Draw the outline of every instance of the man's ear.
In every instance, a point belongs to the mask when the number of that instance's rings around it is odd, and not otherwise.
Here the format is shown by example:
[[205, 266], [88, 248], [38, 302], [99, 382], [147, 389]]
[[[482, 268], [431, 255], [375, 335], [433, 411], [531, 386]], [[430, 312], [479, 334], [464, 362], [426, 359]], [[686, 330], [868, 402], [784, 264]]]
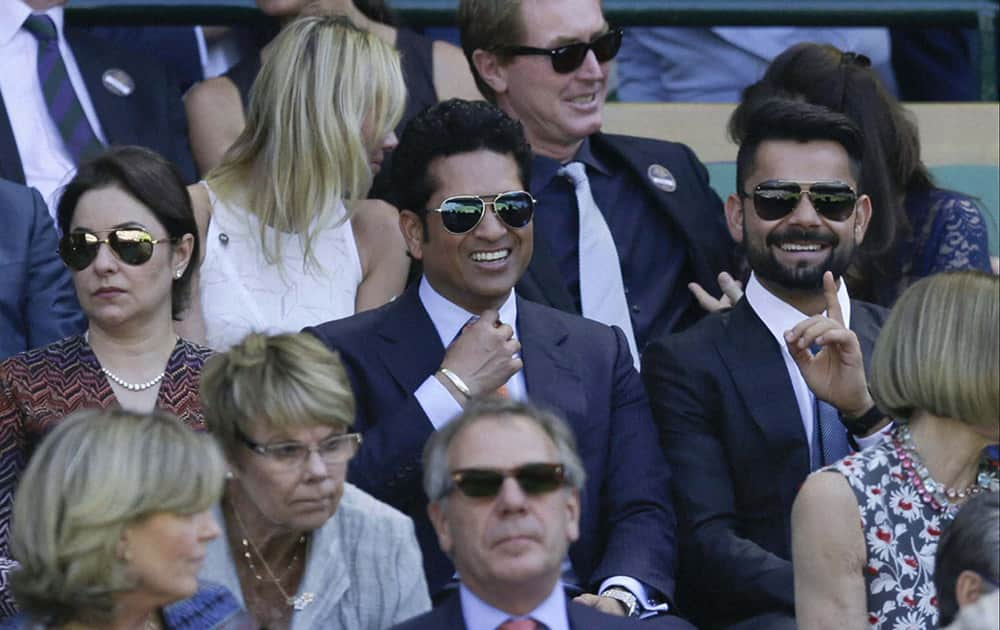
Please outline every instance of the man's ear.
[[728, 195], [725, 204], [726, 223], [731, 236], [736, 243], [741, 243], [743, 239], [743, 227], [744, 215], [742, 199], [736, 193]]
[[861, 195], [858, 199], [856, 203], [854, 218], [855, 222], [854, 227], [854, 233], [855, 245], [861, 245], [871, 220], [872, 214], [871, 198], [867, 195]]
[[579, 538], [580, 497], [579, 490], [574, 489], [567, 491], [567, 502], [566, 506], [568, 518], [567, 525], [567, 538], [571, 544]]
[[505, 93], [507, 90], [507, 74], [506, 69], [496, 54], [488, 52], [482, 49], [476, 49], [472, 55], [472, 61], [479, 75], [493, 90], [498, 95]]
[[443, 507], [440, 500], [428, 503], [427, 510], [429, 518], [437, 534], [440, 547], [445, 554], [451, 557], [452, 539], [446, 511]]
[[409, 210], [401, 210], [399, 217], [399, 225], [410, 255], [416, 260], [422, 260], [422, 248], [425, 238], [425, 229], [424, 220], [417, 214]]
[[983, 591], [983, 580], [975, 571], [967, 570], [962, 570], [956, 580], [955, 589], [955, 596], [957, 604], [961, 608], [978, 600]]

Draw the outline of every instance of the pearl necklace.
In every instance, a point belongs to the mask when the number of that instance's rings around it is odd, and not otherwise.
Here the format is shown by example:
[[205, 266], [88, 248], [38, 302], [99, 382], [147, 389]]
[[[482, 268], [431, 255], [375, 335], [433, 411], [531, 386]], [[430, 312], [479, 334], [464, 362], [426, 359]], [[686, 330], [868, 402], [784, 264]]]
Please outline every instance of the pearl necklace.
[[959, 489], [947, 487], [933, 479], [922, 459], [917, 451], [908, 425], [899, 423], [892, 437], [892, 442], [898, 454], [903, 470], [925, 503], [938, 512], [948, 512], [956, 510], [958, 506], [953, 503], [986, 491], [998, 491], [1000, 484], [996, 471], [981, 470], [974, 481], [965, 488]]
[[[136, 392], [143, 391], [156, 385], [165, 377], [165, 370], [160, 372], [156, 377], [147, 381], [140, 383], [132, 383], [127, 381], [116, 375], [106, 368], [102, 366], [100, 368], [103, 374], [104, 374], [115, 383], [129, 391]], [[85, 341], [89, 344], [89, 329], [84, 334]]]

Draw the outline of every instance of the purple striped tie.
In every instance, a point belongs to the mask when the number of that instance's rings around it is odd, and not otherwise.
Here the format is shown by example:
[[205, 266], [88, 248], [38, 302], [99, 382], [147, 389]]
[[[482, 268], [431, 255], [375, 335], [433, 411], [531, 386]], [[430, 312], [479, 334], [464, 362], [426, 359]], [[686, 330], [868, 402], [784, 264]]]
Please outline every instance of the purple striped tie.
[[55, 24], [48, 15], [32, 14], [24, 21], [24, 28], [38, 40], [37, 68], [38, 76], [50, 116], [58, 129], [66, 148], [77, 165], [82, 160], [100, 152], [103, 148], [85, 115], [76, 93], [71, 83], [59, 49]]

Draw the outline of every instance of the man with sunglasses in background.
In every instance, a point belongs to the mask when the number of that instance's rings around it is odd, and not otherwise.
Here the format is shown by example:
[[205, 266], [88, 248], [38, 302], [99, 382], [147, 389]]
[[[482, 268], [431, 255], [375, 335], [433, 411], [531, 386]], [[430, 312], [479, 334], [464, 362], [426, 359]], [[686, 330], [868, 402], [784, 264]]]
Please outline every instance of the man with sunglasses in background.
[[869, 198], [858, 190], [863, 145], [860, 131], [848, 118], [819, 106], [775, 98], [761, 104], [750, 116], [747, 135], [737, 154], [737, 192], [726, 200], [726, 214], [732, 238], [743, 244], [752, 273], [744, 297], [731, 308], [711, 314], [689, 330], [653, 341], [643, 357], [643, 372], [664, 449], [672, 469], [680, 532], [679, 605], [703, 627], [794, 629], [793, 575], [790, 551], [790, 516], [793, 499], [808, 474], [881, 437], [879, 430], [887, 423], [868, 394], [865, 369], [886, 312], [879, 307], [850, 299], [843, 278], [865, 233], [872, 212]]
[[579, 537], [580, 497], [586, 476], [569, 426], [557, 416], [518, 401], [488, 396], [469, 403], [461, 415], [429, 438], [424, 453], [424, 491], [430, 499], [428, 510], [442, 548], [453, 561], [462, 579], [458, 597], [451, 597], [430, 612], [397, 626], [397, 630], [490, 630], [514, 628], [534, 628], [589, 630], [641, 629], [646, 625], [634, 620], [613, 617], [567, 599], [559, 582], [563, 560], [571, 543]]
[[[420, 456], [425, 440], [459, 414], [470, 397], [492, 393], [520, 400], [527, 399], [563, 414], [574, 431], [588, 479], [581, 492], [580, 536], [565, 558], [563, 579], [585, 603], [616, 614], [653, 616], [666, 608], [673, 591], [674, 517], [669, 494], [669, 471], [658, 447], [647, 400], [622, 330], [518, 298], [513, 289], [532, 257], [535, 200], [524, 190], [531, 166], [531, 151], [520, 125], [489, 103], [449, 100], [431, 107], [409, 123], [395, 152], [393, 164], [394, 200], [401, 212], [400, 225], [412, 257], [422, 264], [423, 278], [394, 301], [381, 308], [316, 327], [310, 331], [341, 355], [351, 377], [358, 408], [356, 426], [365, 440], [349, 471], [349, 481], [414, 518], [432, 597], [451, 581], [455, 570], [443, 554], [425, 513], [426, 500], [420, 485]], [[664, 616], [659, 627], [690, 627], [678, 618]]]
[[534, 154], [530, 190], [542, 209], [536, 220], [537, 238], [534, 257], [517, 290], [523, 297], [623, 328], [636, 358], [646, 342], [665, 332], [683, 329], [705, 314], [686, 287], [691, 281], [715, 288], [718, 273], [731, 267], [733, 244], [725, 228], [721, 202], [709, 185], [707, 171], [687, 146], [663, 141], [601, 133], [610, 63], [619, 50], [624, 33], [606, 23], [599, 0], [460, 0], [458, 14], [463, 49], [482, 94], [523, 124]]

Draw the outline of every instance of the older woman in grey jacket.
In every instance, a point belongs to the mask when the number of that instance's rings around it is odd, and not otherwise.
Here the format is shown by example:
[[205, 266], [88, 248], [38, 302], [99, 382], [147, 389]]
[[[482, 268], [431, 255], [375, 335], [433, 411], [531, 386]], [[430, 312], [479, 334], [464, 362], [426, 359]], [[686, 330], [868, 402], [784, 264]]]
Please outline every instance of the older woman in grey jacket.
[[206, 424], [225, 452], [231, 473], [217, 513], [224, 533], [210, 545], [201, 578], [224, 584], [242, 601], [259, 624], [270, 629], [349, 628], [359, 630], [382, 630], [430, 608], [420, 553], [410, 518], [345, 482], [347, 464], [360, 445], [360, 434], [347, 433], [354, 419], [354, 403], [347, 375], [338, 357], [309, 335], [288, 334], [269, 337], [254, 333], [225, 353], [207, 361], [201, 382]]

